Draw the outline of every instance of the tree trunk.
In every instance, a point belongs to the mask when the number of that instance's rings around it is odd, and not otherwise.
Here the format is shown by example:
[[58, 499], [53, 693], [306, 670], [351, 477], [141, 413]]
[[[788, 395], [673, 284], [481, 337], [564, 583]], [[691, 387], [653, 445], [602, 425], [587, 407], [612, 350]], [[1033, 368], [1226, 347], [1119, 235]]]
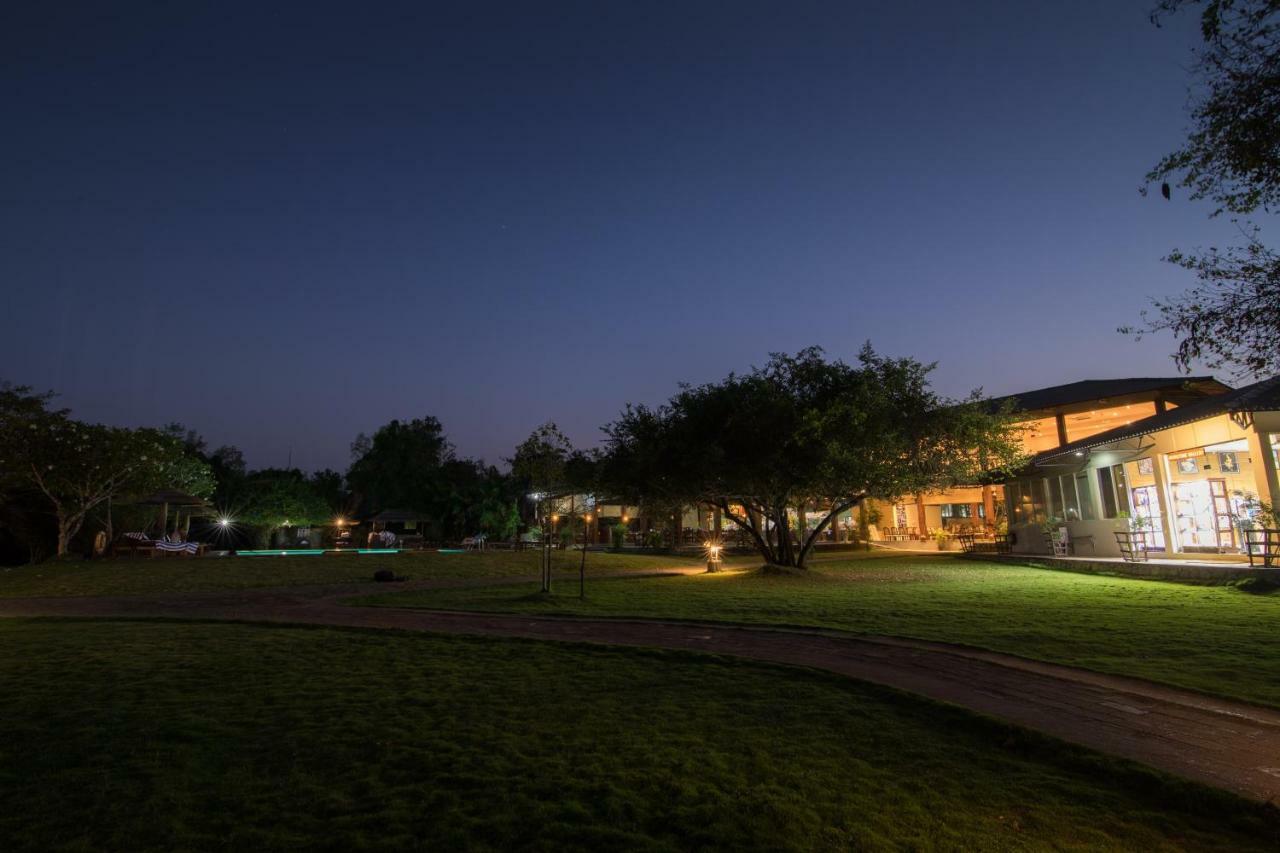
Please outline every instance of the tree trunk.
[[57, 523], [58, 529], [56, 551], [56, 556], [61, 557], [67, 555], [71, 541], [79, 531], [83, 523], [85, 512], [80, 512], [67, 517], [59, 508], [57, 515]]

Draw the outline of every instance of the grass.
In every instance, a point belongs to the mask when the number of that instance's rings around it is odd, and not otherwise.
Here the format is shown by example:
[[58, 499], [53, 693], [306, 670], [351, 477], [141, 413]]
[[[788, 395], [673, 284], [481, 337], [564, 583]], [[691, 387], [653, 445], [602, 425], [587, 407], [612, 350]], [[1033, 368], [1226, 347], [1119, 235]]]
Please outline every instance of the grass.
[[362, 598], [361, 603], [432, 608], [614, 617], [633, 616], [819, 627], [965, 644], [1101, 671], [1139, 677], [1280, 707], [1280, 654], [1276, 654], [1276, 633], [1280, 620], [1280, 594], [1254, 595], [1227, 587], [1206, 587], [1089, 575], [927, 556], [831, 560], [814, 564], [810, 577], [766, 576], [755, 570], [650, 579], [603, 580], [588, 584], [585, 602], [567, 594], [540, 598], [526, 585], [411, 592]]
[[[0, 569], [0, 597], [129, 595], [367, 582], [378, 569], [387, 568], [413, 579], [436, 578], [528, 577], [539, 574], [539, 554], [535, 551], [492, 551], [449, 554], [430, 551], [385, 555], [270, 556], [223, 558], [154, 558], [56, 562]], [[588, 568], [594, 572], [627, 571], [641, 572], [673, 567], [699, 565], [696, 559], [659, 555], [588, 553]], [[577, 573], [581, 553], [558, 551], [552, 553], [556, 572]]]
[[0, 848], [7, 850], [89, 849], [570, 850], [794, 849], [1275, 850], [1277, 825], [1262, 807], [1040, 736], [888, 690], [817, 673], [690, 654], [401, 633], [172, 622], [7, 621], [0, 623], [0, 731]]

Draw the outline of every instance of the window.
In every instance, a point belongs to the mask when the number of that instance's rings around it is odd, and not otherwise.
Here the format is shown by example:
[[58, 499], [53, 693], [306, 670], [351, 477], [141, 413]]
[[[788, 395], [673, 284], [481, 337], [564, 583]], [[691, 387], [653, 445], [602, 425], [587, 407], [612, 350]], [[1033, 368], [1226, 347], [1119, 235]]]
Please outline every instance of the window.
[[1115, 489], [1110, 468], [1099, 468], [1097, 472], [1099, 484], [1100, 497], [1102, 504], [1104, 518], [1116, 518], [1118, 513]]
[[1037, 523], [1045, 518], [1044, 489], [1044, 480], [1036, 478], [1016, 480], [1008, 484], [1010, 504], [1010, 516], [1013, 523], [1026, 524]]
[[1116, 518], [1121, 513], [1129, 513], [1130, 509], [1127, 486], [1122, 465], [1117, 464], [1107, 468], [1101, 468], [1097, 470], [1097, 475], [1104, 518]]
[[1075, 481], [1081, 520], [1092, 520], [1095, 516], [1089, 485], [1088, 471], [1080, 471], [1075, 476]]
[[1065, 517], [1066, 513], [1064, 505], [1062, 484], [1060, 478], [1056, 477], [1050, 477], [1047, 482], [1048, 486], [1047, 512], [1049, 516], [1061, 518]]

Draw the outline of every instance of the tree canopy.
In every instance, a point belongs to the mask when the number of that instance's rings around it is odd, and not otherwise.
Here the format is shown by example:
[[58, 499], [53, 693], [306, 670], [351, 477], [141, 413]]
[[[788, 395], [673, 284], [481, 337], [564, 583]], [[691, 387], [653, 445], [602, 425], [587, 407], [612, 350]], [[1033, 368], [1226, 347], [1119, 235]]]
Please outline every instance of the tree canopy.
[[[1160, 182], [1164, 198], [1171, 198], [1170, 184], [1186, 189], [1191, 199], [1213, 202], [1212, 215], [1245, 216], [1260, 211], [1275, 213], [1280, 202], [1280, 0], [1161, 0], [1152, 16], [1156, 22], [1186, 7], [1201, 6], [1201, 47], [1196, 52], [1190, 130], [1183, 145], [1163, 158], [1147, 175], [1148, 182]], [[1198, 283], [1182, 294], [1154, 301], [1154, 311], [1143, 312], [1141, 325], [1120, 330], [1137, 336], [1162, 331], [1172, 332], [1178, 345], [1174, 361], [1185, 371], [1201, 360], [1212, 368], [1227, 367], [1242, 375], [1280, 372], [1280, 347], [1275, 346], [1280, 325], [1280, 256], [1263, 244], [1256, 226], [1243, 225], [1244, 246], [1191, 251], [1174, 250], [1165, 259], [1194, 273]]]
[[64, 555], [90, 512], [108, 500], [126, 495], [138, 495], [164, 488], [177, 489], [203, 498], [213, 493], [214, 481], [208, 466], [190, 453], [184, 441], [165, 429], [132, 429], [85, 423], [72, 419], [67, 410], [49, 409], [50, 395], [34, 394], [29, 387], [0, 386], [0, 480], [10, 488], [27, 486], [44, 497], [57, 521], [57, 555]]
[[385, 509], [405, 509], [421, 513], [435, 528], [427, 532], [437, 538], [459, 538], [481, 532], [500, 539], [514, 534], [517, 522], [516, 495], [508, 479], [481, 461], [457, 457], [438, 419], [429, 416], [404, 422], [395, 419], [377, 430], [372, 437], [360, 435], [352, 445], [353, 461], [347, 475], [348, 484], [365, 510], [371, 513]]
[[[885, 499], [977, 480], [985, 470], [1016, 466], [1020, 461], [1016, 427], [1007, 411], [992, 412], [977, 394], [960, 403], [942, 399], [931, 390], [926, 379], [931, 368], [913, 360], [882, 358], [867, 345], [860, 353], [857, 366], [826, 360], [820, 348], [808, 348], [793, 356], [775, 353], [764, 367], [702, 386], [684, 387], [662, 407], [629, 406], [606, 430], [607, 442], [599, 473], [601, 483], [613, 493], [635, 503], [669, 505], [698, 502], [714, 505], [747, 533], [768, 563], [802, 568], [814, 544], [833, 519], [871, 497]], [[820, 507], [824, 515], [818, 526], [792, 541], [789, 513]]]
[[376, 430], [371, 438], [361, 433], [352, 444], [353, 461], [347, 473], [347, 480], [352, 491], [371, 507], [413, 510], [428, 513], [435, 509], [435, 500], [442, 487], [442, 464], [453, 457], [453, 449], [445, 437], [442, 425], [436, 418], [430, 416], [405, 422], [393, 420]]

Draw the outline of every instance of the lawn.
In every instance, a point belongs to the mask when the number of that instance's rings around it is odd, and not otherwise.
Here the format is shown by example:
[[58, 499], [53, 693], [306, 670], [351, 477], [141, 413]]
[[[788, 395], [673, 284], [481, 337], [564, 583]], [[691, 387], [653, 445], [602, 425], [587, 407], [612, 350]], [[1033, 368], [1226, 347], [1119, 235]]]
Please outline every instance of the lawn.
[[831, 560], [814, 564], [810, 577], [765, 576], [754, 570], [651, 579], [602, 580], [588, 585], [588, 600], [580, 602], [575, 595], [537, 596], [527, 584], [473, 589], [408, 592], [361, 599], [362, 603], [433, 608], [505, 611], [550, 615], [637, 616], [820, 627], [966, 644], [1100, 671], [1136, 676], [1280, 707], [1280, 653], [1275, 642], [1280, 625], [1280, 594], [1253, 595], [1228, 587], [1207, 587], [1080, 574], [963, 560], [938, 555]]
[[387, 632], [162, 622], [0, 621], [0, 731], [0, 849], [533, 849], [537, 850], [818, 849], [1275, 849], [1277, 824], [1259, 806], [944, 706], [825, 674], [690, 654]]
[[[535, 577], [539, 574], [539, 552], [492, 551], [446, 554], [430, 551], [383, 555], [342, 555], [119, 559], [86, 561], [55, 561], [12, 568], [0, 568], [0, 597], [130, 595], [268, 587], [369, 582], [375, 570], [386, 568], [414, 579], [438, 578]], [[661, 555], [591, 552], [587, 561], [591, 572], [646, 571], [700, 564], [694, 559]], [[553, 553], [555, 571], [562, 574], [577, 573], [581, 554], [558, 550]]]

